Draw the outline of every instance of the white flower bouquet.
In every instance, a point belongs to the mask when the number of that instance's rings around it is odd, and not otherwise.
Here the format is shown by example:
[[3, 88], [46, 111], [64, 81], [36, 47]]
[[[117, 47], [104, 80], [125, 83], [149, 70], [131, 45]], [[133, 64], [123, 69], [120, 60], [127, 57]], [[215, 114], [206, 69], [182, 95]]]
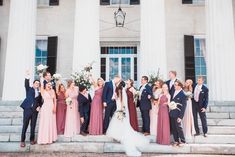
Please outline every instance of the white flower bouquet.
[[171, 101], [168, 105], [170, 110], [175, 110], [176, 109], [181, 110], [176, 106], [178, 105], [183, 106], [179, 103], [177, 103], [173, 101]]
[[[124, 110], [125, 109], [116, 111], [116, 113], [117, 119], [123, 121], [123, 120], [126, 116], [126, 114]], [[123, 108], [125, 108], [124, 106]]]
[[62, 77], [60, 74], [56, 73], [57, 74], [53, 74], [53, 79], [57, 81], [61, 79]]
[[89, 63], [86, 67], [85, 65], [84, 69], [79, 72], [72, 73], [71, 76], [77, 86], [81, 86], [80, 85], [84, 86], [89, 90], [91, 88], [92, 84], [91, 82], [92, 82], [90, 78], [91, 78], [92, 74], [91, 75], [92, 66], [94, 62], [91, 62], [93, 63]]
[[67, 105], [71, 107], [72, 101], [72, 100], [69, 96], [68, 99], [67, 97], [65, 101], [66, 105]]
[[49, 66], [41, 64], [37, 66], [37, 73], [40, 74], [44, 72], [45, 72], [48, 67]]

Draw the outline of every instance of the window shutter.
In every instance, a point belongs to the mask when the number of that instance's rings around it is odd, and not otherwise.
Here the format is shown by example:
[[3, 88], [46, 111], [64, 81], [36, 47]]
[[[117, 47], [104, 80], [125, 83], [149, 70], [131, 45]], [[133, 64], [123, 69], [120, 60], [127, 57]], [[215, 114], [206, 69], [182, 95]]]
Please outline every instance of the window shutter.
[[193, 36], [185, 35], [184, 38], [184, 49], [185, 65], [185, 79], [192, 79], [195, 83], [195, 64], [194, 47], [194, 38]]
[[130, 0], [130, 5], [136, 5], [140, 4], [140, 0]]
[[48, 71], [53, 75], [56, 71], [57, 56], [57, 52], [58, 38], [57, 36], [51, 36], [53, 37], [48, 37], [48, 49], [47, 47], [48, 51], [47, 60], [47, 64], [49, 67], [48, 66]]
[[193, 0], [182, 0], [182, 4], [193, 4]]
[[110, 5], [110, 0], [100, 0], [100, 5]]
[[4, 5], [3, 4], [3, 0], [0, 0], [0, 6]]
[[59, 4], [59, 0], [49, 0], [49, 5], [52, 6], [58, 6]]

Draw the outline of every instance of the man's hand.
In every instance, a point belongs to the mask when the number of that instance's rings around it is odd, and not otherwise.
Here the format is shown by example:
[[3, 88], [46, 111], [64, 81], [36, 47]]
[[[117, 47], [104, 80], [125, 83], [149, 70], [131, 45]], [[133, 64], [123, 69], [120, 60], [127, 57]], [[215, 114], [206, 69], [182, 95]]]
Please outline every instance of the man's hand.
[[80, 118], [82, 125], [84, 122], [84, 118], [82, 117]]
[[27, 79], [29, 79], [31, 74], [30, 70], [26, 70], [26, 73], [25, 74]]
[[37, 111], [39, 112], [40, 111], [40, 107], [37, 107], [36, 110]]
[[182, 120], [179, 118], [177, 120], [178, 123], [181, 123]]
[[107, 107], [107, 103], [104, 102], [103, 104], [104, 108]]
[[203, 108], [202, 107], [201, 112], [206, 112], [206, 110], [207, 109]]

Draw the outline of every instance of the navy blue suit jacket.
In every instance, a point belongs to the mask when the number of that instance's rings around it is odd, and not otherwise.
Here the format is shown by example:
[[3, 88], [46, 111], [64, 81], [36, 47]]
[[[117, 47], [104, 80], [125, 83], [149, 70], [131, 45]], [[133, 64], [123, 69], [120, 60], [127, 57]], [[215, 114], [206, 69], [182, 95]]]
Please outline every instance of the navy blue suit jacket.
[[[209, 89], [204, 85], [203, 84], [199, 95], [199, 101], [198, 101], [200, 108], [205, 108], [206, 109], [208, 105], [208, 97]], [[193, 87], [193, 94], [197, 85], [196, 83]], [[193, 97], [193, 101], [196, 101], [194, 99]]]
[[178, 118], [182, 119], [184, 116], [185, 109], [187, 104], [187, 98], [184, 93], [182, 89], [173, 99], [172, 97], [172, 101], [175, 101], [173, 102], [178, 103], [182, 105], [177, 105], [177, 107], [178, 109], [171, 110], [170, 113], [170, 117], [177, 118]]
[[104, 102], [108, 104], [107, 105], [114, 102], [116, 100], [112, 100], [113, 94], [113, 85], [112, 81], [108, 81], [110, 82], [106, 82], [103, 89], [102, 100], [104, 104]]
[[31, 109], [36, 110], [37, 107], [42, 105], [42, 98], [40, 93], [39, 92], [39, 96], [35, 98], [35, 90], [34, 88], [29, 86], [29, 79], [25, 79], [25, 83], [26, 97], [22, 103], [21, 106], [21, 108], [26, 109], [33, 108]]
[[[150, 110], [152, 108], [151, 103], [151, 99], [148, 98], [148, 95], [150, 95], [152, 99], [153, 96], [152, 89], [148, 84], [144, 87], [146, 88], [142, 91], [141, 97], [139, 101], [139, 104], [140, 110]], [[141, 90], [142, 85], [140, 88]]]
[[92, 102], [90, 94], [88, 94], [88, 100], [84, 95], [80, 94], [79, 94], [77, 99], [79, 104], [79, 112], [81, 117], [84, 117], [85, 114], [90, 112], [91, 104], [91, 100]]
[[[172, 99], [174, 95], [175, 89], [174, 85], [173, 84], [171, 88], [170, 89], [170, 84], [171, 80], [169, 80], [165, 82], [167, 84], [170, 96], [171, 96], [171, 100]], [[177, 79], [176, 78], [176, 80], [177, 80]]]

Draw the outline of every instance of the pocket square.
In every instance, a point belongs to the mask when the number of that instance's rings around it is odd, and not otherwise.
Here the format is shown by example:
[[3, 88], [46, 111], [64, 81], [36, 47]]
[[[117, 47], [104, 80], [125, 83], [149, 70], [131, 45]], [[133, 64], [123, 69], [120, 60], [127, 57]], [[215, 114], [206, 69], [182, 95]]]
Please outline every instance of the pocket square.
[[177, 100], [180, 100], [180, 98], [177, 98]]

